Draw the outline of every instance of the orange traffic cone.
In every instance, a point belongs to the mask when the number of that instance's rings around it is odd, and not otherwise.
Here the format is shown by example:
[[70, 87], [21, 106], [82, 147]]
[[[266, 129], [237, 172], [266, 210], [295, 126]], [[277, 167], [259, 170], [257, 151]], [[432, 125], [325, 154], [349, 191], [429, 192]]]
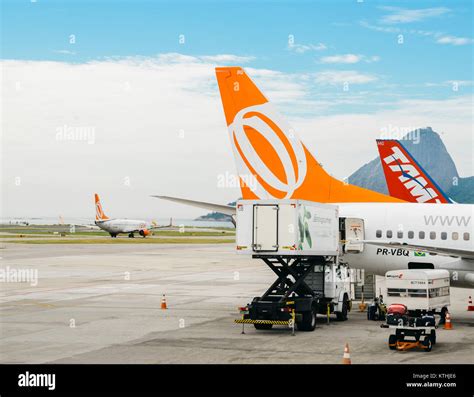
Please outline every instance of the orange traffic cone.
[[444, 327], [445, 330], [450, 330], [454, 327], [452, 327], [451, 318], [451, 314], [450, 316], [449, 312], [446, 312], [445, 322]]
[[348, 343], [346, 343], [344, 350], [343, 358], [342, 363], [343, 364], [351, 364], [351, 361], [349, 347]]
[[161, 301], [161, 309], [167, 309], [167, 304], [165, 295], [163, 294]]
[[467, 311], [474, 311], [474, 306], [472, 301], [472, 297], [470, 295], [469, 297]]

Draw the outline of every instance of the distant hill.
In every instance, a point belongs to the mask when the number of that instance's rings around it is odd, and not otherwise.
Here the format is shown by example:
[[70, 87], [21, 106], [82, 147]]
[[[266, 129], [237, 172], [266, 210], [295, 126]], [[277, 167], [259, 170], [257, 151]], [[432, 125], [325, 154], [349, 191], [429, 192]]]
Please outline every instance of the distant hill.
[[215, 221], [221, 221], [225, 222], [227, 221], [231, 221], [231, 217], [229, 215], [220, 213], [218, 212], [212, 212], [205, 215], [200, 216], [194, 220], [201, 221], [206, 221], [210, 220]]
[[[406, 148], [450, 198], [459, 203], [474, 203], [474, 177], [461, 178], [458, 173], [456, 167], [452, 158], [448, 152], [438, 133], [429, 128], [419, 129], [419, 140], [408, 139], [414, 132], [407, 133], [401, 141]], [[383, 193], [388, 194], [388, 191], [379, 157], [376, 158], [362, 166], [349, 177], [349, 183], [373, 190]]]
[[[224, 214], [217, 212], [212, 212], [205, 215], [200, 216], [194, 220], [202, 221], [206, 221], [210, 220], [215, 221], [221, 221], [225, 222], [226, 221], [231, 221], [232, 223], [232, 218], [230, 215]], [[232, 206], [236, 206], [237, 202], [235, 201], [227, 204], [227, 205]]]

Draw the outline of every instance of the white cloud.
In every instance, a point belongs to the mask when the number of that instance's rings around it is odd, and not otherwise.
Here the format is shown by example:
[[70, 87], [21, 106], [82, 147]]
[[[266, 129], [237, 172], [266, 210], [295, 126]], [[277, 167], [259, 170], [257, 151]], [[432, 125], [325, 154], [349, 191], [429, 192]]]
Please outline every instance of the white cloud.
[[179, 53], [166, 53], [160, 54], [154, 57], [136, 56], [122, 57], [124, 56], [109, 57], [103, 58], [106, 60], [115, 62], [139, 65], [140, 64], [148, 64], [163, 65], [179, 63], [180, 64], [185, 64], [189, 63], [193, 64], [200, 63], [221, 64], [236, 63], [240, 64], [243, 63], [248, 63], [256, 59], [254, 56], [240, 56], [232, 54], [225, 54], [192, 56]]
[[326, 45], [322, 43], [314, 44], [303, 44], [289, 43], [288, 45], [288, 49], [297, 53], [302, 54], [308, 51], [321, 51], [327, 49]]
[[473, 162], [472, 149], [473, 145], [472, 128], [473, 95], [467, 95], [443, 100], [401, 100], [389, 108], [372, 113], [360, 114], [342, 114], [293, 119], [291, 123], [299, 135], [312, 152], [328, 171], [340, 179], [348, 176], [361, 166], [378, 155], [374, 139], [381, 138], [384, 129], [404, 129], [408, 127], [423, 128], [430, 126], [439, 133], [454, 161], [461, 176], [472, 176], [473, 168]]
[[363, 21], [359, 21], [359, 25], [365, 28], [376, 31], [387, 33], [391, 33], [393, 34], [398, 33], [402, 30], [401, 29], [397, 27], [393, 27], [381, 26], [371, 24], [366, 21], [362, 20]]
[[341, 55], [335, 55], [323, 57], [318, 60], [322, 63], [331, 64], [343, 63], [341, 64], [354, 64], [363, 61], [368, 63], [380, 61], [380, 57], [376, 56], [372, 56], [368, 57], [368, 56], [353, 54], [343, 54]]
[[449, 80], [444, 83], [452, 86], [455, 85], [459, 87], [473, 86], [473, 81], [471, 80]]
[[468, 87], [473, 85], [473, 81], [471, 80], [446, 80], [448, 81], [438, 82], [426, 82], [422, 84], [410, 84], [405, 86], [414, 87], [418, 87], [422, 86], [427, 87], [449, 87], [454, 91], [459, 90], [459, 88], [464, 87]]
[[389, 14], [385, 15], [380, 19], [382, 23], [392, 24], [403, 23], [408, 23], [420, 21], [430, 18], [441, 16], [449, 12], [450, 12], [450, 8], [442, 7], [419, 9], [407, 9], [396, 7], [383, 6], [385, 7], [380, 7], [380, 9], [391, 12]]
[[436, 42], [440, 44], [448, 44], [457, 46], [469, 44], [473, 43], [473, 39], [464, 37], [448, 36], [447, 34], [446, 36], [442, 36], [437, 38]]
[[68, 50], [53, 50], [53, 52], [65, 55], [76, 55], [76, 52]]
[[299, 74], [289, 74], [267, 69], [258, 69], [247, 67], [246, 70], [258, 86], [265, 87], [264, 94], [269, 98], [276, 102], [287, 103], [290, 101], [301, 100], [305, 99], [308, 93], [308, 89], [305, 85], [305, 80], [307, 79], [307, 75]]
[[370, 74], [366, 74], [355, 71], [324, 71], [315, 74], [315, 79], [316, 83], [323, 84], [342, 84], [346, 83], [351, 84], [363, 84], [372, 82], [378, 79], [376, 76]]
[[323, 63], [335, 63], [352, 64], [360, 62], [362, 58], [361, 57], [360, 55], [350, 54], [345, 54], [343, 55], [338, 55], [328, 56], [320, 58], [320, 62]]
[[[234, 170], [221, 102], [218, 96], [213, 64], [194, 58], [175, 54], [149, 59], [130, 59], [97, 61], [81, 64], [29, 61], [2, 61], [4, 116], [2, 122], [4, 164], [2, 186], [5, 199], [2, 206], [5, 214], [23, 216], [93, 216], [92, 192], [103, 192], [108, 212], [114, 216], [159, 218], [179, 215], [183, 217], [198, 215], [207, 212], [192, 208], [171, 206], [156, 199], [149, 198], [150, 194], [164, 193], [210, 200], [228, 202], [239, 196], [237, 189], [217, 187], [217, 174]], [[56, 139], [65, 126], [75, 129], [87, 129], [94, 132], [94, 143], [90, 145], [86, 139]], [[19, 186], [14, 183], [17, 176], [21, 182]], [[130, 177], [130, 187], [124, 183]]]
[[[164, 54], [153, 58], [108, 59], [80, 64], [32, 61], [2, 61], [3, 77], [3, 116], [1, 121], [3, 152], [2, 188], [4, 216], [36, 216], [93, 217], [92, 192], [101, 192], [107, 214], [114, 216], [150, 218], [191, 217], [207, 212], [150, 198], [150, 194], [166, 194], [224, 203], [234, 200], [240, 193], [237, 188], [219, 188], [216, 175], [236, 172], [214, 73], [214, 63], [202, 57], [192, 57], [179, 54]], [[332, 173], [342, 178], [376, 155], [374, 139], [383, 126], [392, 125], [432, 126], [435, 131], [445, 132], [444, 139], [462, 175], [469, 175], [473, 154], [468, 150], [472, 145], [472, 95], [442, 101], [399, 101], [389, 109], [368, 114], [352, 114], [326, 115], [325, 110], [334, 105], [368, 100], [365, 94], [356, 97], [353, 89], [348, 96], [339, 90], [321, 95], [324, 86], [318, 85], [318, 97], [311, 90], [317, 84], [339, 84], [345, 81], [353, 84], [373, 81], [377, 77], [352, 71], [326, 71], [319, 74], [289, 74], [267, 69], [245, 68], [269, 99], [284, 113], [290, 115], [290, 121], [303, 139]], [[88, 129], [95, 132], [93, 143], [79, 139], [56, 139], [66, 126], [75, 130]], [[303, 117], [297, 110], [302, 108], [308, 110]], [[17, 176], [22, 183], [15, 184]]]
[[221, 63], [234, 63], [238, 64], [247, 63], [252, 61], [256, 58], [252, 56], [239, 56], [231, 54], [220, 54], [222, 55], [206, 56], [201, 56], [200, 59], [206, 62]]
[[360, 21], [359, 24], [363, 27], [368, 29], [385, 33], [400, 34], [409, 34], [421, 36], [426, 37], [432, 37], [437, 44], [446, 44], [453, 45], [457, 46], [470, 44], [474, 42], [472, 38], [463, 37], [459, 37], [451, 35], [436, 31], [428, 31], [416, 29], [401, 29], [397, 27], [389, 27], [383, 26], [373, 25], [365, 21]]
[[150, 63], [161, 64], [178, 63], [182, 64], [187, 63], [195, 63], [200, 61], [198, 57], [194, 56], [187, 55], [179, 53], [166, 53], [164, 54], [158, 54], [158, 56], [154, 58], [139, 56], [123, 57], [119, 57], [111, 58], [111, 60], [120, 62], [137, 64], [145, 62]]

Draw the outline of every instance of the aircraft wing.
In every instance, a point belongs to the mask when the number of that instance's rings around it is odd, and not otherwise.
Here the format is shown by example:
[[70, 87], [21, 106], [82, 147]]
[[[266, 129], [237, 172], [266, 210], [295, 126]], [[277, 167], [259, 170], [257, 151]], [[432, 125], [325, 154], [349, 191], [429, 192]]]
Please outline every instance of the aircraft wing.
[[202, 208], [212, 211], [225, 214], [231, 216], [235, 216], [236, 212], [236, 208], [232, 206], [211, 203], [186, 199], [174, 197], [157, 195], [152, 195], [152, 197], [163, 199], [170, 201]]
[[84, 224], [74, 223], [69, 224], [71, 225], [78, 226], [87, 228], [93, 230], [99, 230], [101, 229], [97, 226], [93, 224]]
[[467, 259], [474, 259], [474, 253], [472, 250], [468, 250], [449, 248], [444, 248], [425, 245], [411, 244], [399, 242], [386, 241], [370, 240], [365, 240], [359, 241], [357, 243], [361, 242], [367, 244], [383, 247], [390, 248], [398, 248], [405, 249], [418, 252], [423, 252], [430, 253], [435, 255], [439, 255], [453, 257], [459, 257]]
[[100, 229], [96, 224], [92, 223], [91, 223], [90, 219], [86, 218], [76, 218], [81, 220], [79, 221], [84, 223], [72, 222], [70, 222], [66, 219], [65, 221], [61, 216], [60, 220], [60, 224], [65, 225], [72, 225], [78, 227], [82, 227], [87, 228], [93, 230], [100, 230]]
[[174, 225], [168, 224], [170, 225], [161, 225], [153, 226], [150, 228], [151, 230], [160, 229], [169, 228], [173, 226]]
[[157, 225], [159, 224], [155, 221], [152, 221], [151, 223], [152, 225], [151, 230], [160, 229], [173, 227], [173, 222], [171, 217], [168, 225]]

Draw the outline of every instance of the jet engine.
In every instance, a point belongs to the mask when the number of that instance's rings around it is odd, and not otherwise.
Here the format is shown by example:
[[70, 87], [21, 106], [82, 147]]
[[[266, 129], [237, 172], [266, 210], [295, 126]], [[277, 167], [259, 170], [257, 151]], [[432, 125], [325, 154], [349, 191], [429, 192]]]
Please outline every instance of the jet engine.
[[143, 229], [139, 231], [140, 236], [145, 237], [151, 234], [151, 231], [147, 229]]

